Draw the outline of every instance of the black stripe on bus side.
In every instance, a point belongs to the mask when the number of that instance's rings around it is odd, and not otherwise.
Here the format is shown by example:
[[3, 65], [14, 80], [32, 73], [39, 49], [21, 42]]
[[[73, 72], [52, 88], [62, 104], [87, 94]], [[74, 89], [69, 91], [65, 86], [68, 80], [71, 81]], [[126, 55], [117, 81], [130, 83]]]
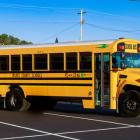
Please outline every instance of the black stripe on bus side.
[[0, 85], [22, 85], [35, 86], [92, 86], [92, 84], [76, 84], [72, 83], [74, 84], [68, 83], [14, 83], [16, 84], [12, 83], [0, 83]]
[[0, 73], [92, 73], [92, 71], [68, 71], [70, 70], [66, 71], [61, 71], [63, 70], [59, 71], [54, 71], [56, 70], [52, 71], [0, 71]]
[[[59, 100], [63, 99], [64, 100], [73, 99], [77, 99], [81, 100], [84, 99], [91, 100], [93, 98], [91, 97], [77, 97], [73, 96], [75, 97], [71, 96], [44, 96], [50, 98], [55, 98]], [[35, 95], [29, 96], [31, 95], [27, 96], [27, 98], [37, 98], [41, 97], [42, 99], [42, 96], [35, 96], [37, 95], [33, 96]]]
[[70, 97], [72, 96], [68, 97], [64, 97], [66, 96], [62, 97], [61, 95], [61, 97], [59, 96], [52, 96], [50, 97], [56, 98], [60, 98], [61, 101], [61, 98], [65, 99], [64, 98], [67, 100], [70, 99], [76, 99], [83, 100], [81, 99], [91, 100], [93, 98], [91, 97]]
[[45, 83], [39, 84], [41, 83], [37, 84], [39, 83], [20, 83], [16, 84], [10, 83], [0, 83], [0, 85], [22, 85], [35, 86], [92, 86], [92, 84], [63, 84], [59, 83], [61, 84], [57, 83]]
[[0, 80], [92, 80], [92, 78], [0, 78]]

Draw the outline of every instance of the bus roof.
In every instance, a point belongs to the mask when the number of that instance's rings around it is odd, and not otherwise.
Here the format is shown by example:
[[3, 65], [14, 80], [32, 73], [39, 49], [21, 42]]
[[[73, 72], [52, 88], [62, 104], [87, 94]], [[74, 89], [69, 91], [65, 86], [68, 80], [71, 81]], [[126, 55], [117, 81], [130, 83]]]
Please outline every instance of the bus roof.
[[82, 41], [78, 42], [80, 41], [71, 42], [67, 42], [53, 43], [40, 44], [36, 44], [24, 45], [0, 45], [0, 49], [9, 49], [24, 48], [32, 48], [47, 47], [55, 47], [59, 46], [59, 47], [63, 46], [61, 47], [65, 46], [69, 46], [80, 45], [85, 45], [100, 44], [110, 44], [114, 42], [115, 41], [117, 40], [112, 39], [110, 40], [102, 40], [88, 41]]

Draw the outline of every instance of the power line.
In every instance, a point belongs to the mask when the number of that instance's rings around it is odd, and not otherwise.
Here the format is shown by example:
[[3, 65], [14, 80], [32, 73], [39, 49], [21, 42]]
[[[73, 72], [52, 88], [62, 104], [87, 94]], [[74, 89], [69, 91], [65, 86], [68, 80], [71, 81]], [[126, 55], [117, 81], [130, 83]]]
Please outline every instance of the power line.
[[67, 24], [72, 23], [80, 23], [77, 21], [78, 22], [74, 21], [47, 21], [43, 20], [45, 21], [41, 20], [40, 21], [30, 20], [23, 20], [19, 19], [21, 20], [3, 20], [0, 22], [20, 22], [27, 23], [25, 22], [30, 23], [45, 23], [56, 24], [69, 23]]
[[136, 2], [140, 2], [140, 0], [129, 0], [127, 1]]
[[95, 10], [87, 10], [88, 12], [88, 14], [93, 14], [91, 15], [96, 14], [97, 15], [102, 14], [113, 17], [118, 18], [120, 18], [125, 19], [123, 18], [127, 19], [125, 18], [136, 19], [136, 21], [139, 17], [126, 16], [122, 15], [114, 14], [108, 12], [104, 12]]
[[[52, 7], [42, 6], [31, 5], [17, 4], [12, 4], [4, 3], [0, 3], [0, 7], [10, 8], [8, 7], [14, 8], [25, 9], [23, 8], [30, 9], [41, 9], [56, 10], [60, 10], [60, 9], [64, 11], [70, 11], [75, 10], [73, 11], [77, 10], [78, 11], [82, 8], [70, 8], [58, 7], [60, 8], [56, 7]], [[125, 18], [123, 17], [128, 18], [136, 18], [134, 17], [129, 16], [125, 16], [109, 13], [110, 12], [105, 12], [94, 10], [90, 10], [92, 9], [88, 10], [84, 8], [83, 9], [87, 11], [88, 11], [89, 15], [91, 11], [93, 13], [94, 13], [98, 14], [96, 13], [100, 14], [104, 14], [109, 16], [118, 17]], [[137, 1], [139, 0], [130, 0], [133, 1]], [[138, 1], [140, 2], [140, 0]]]
[[31, 5], [17, 4], [12, 4], [4, 3], [0, 3], [0, 7], [2, 7], [9, 8], [7, 7], [16, 8], [21, 8], [25, 9], [23, 8], [32, 9], [37, 9], [35, 8], [44, 9], [51, 9], [49, 10], [53, 9], [57, 9], [68, 10], [80, 10], [80, 8], [67, 8], [59, 7], [61, 8], [56, 7], [52, 7], [42, 6]]
[[61, 34], [70, 30], [76, 26], [80, 24], [78, 23], [74, 24], [73, 25], [63, 29], [63, 30], [60, 31], [46, 38], [47, 39], [40, 40], [41, 42], [45, 40], [48, 40], [55, 37], [55, 39], [58, 35], [62, 35]]
[[96, 28], [103, 30], [112, 31], [123, 32], [127, 33], [140, 32], [140, 30], [126, 30], [114, 29], [109, 27], [105, 27], [93, 24], [89, 23], [84, 23], [87, 25], [91, 27]]

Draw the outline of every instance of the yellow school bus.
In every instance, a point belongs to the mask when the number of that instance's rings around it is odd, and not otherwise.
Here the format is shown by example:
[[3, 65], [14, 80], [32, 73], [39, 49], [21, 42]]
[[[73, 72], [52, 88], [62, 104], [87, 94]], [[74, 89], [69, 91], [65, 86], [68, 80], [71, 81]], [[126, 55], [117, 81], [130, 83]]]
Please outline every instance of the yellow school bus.
[[113, 110], [123, 115], [136, 116], [140, 113], [140, 42], [136, 40], [123, 38], [115, 40], [107, 40], [87, 42], [79, 42], [61, 43], [51, 44], [33, 45], [11, 46], [1, 46], [0, 49], [0, 105], [8, 110], [19, 111], [27, 110], [30, 104], [35, 104], [36, 106], [43, 104], [45, 107], [52, 108], [55, 104], [58, 101], [81, 102], [84, 109], [90, 109], [103, 108]]

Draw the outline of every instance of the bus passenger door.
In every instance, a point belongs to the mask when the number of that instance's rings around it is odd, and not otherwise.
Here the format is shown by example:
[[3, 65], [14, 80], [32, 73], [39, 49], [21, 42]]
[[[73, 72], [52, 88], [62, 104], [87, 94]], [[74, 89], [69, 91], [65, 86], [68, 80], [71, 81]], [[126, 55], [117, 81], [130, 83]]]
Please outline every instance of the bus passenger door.
[[109, 108], [110, 104], [110, 54], [108, 53], [97, 53], [99, 54], [95, 54], [95, 61], [94, 63], [95, 67], [94, 65], [95, 71], [95, 105], [99, 107], [105, 107]]

